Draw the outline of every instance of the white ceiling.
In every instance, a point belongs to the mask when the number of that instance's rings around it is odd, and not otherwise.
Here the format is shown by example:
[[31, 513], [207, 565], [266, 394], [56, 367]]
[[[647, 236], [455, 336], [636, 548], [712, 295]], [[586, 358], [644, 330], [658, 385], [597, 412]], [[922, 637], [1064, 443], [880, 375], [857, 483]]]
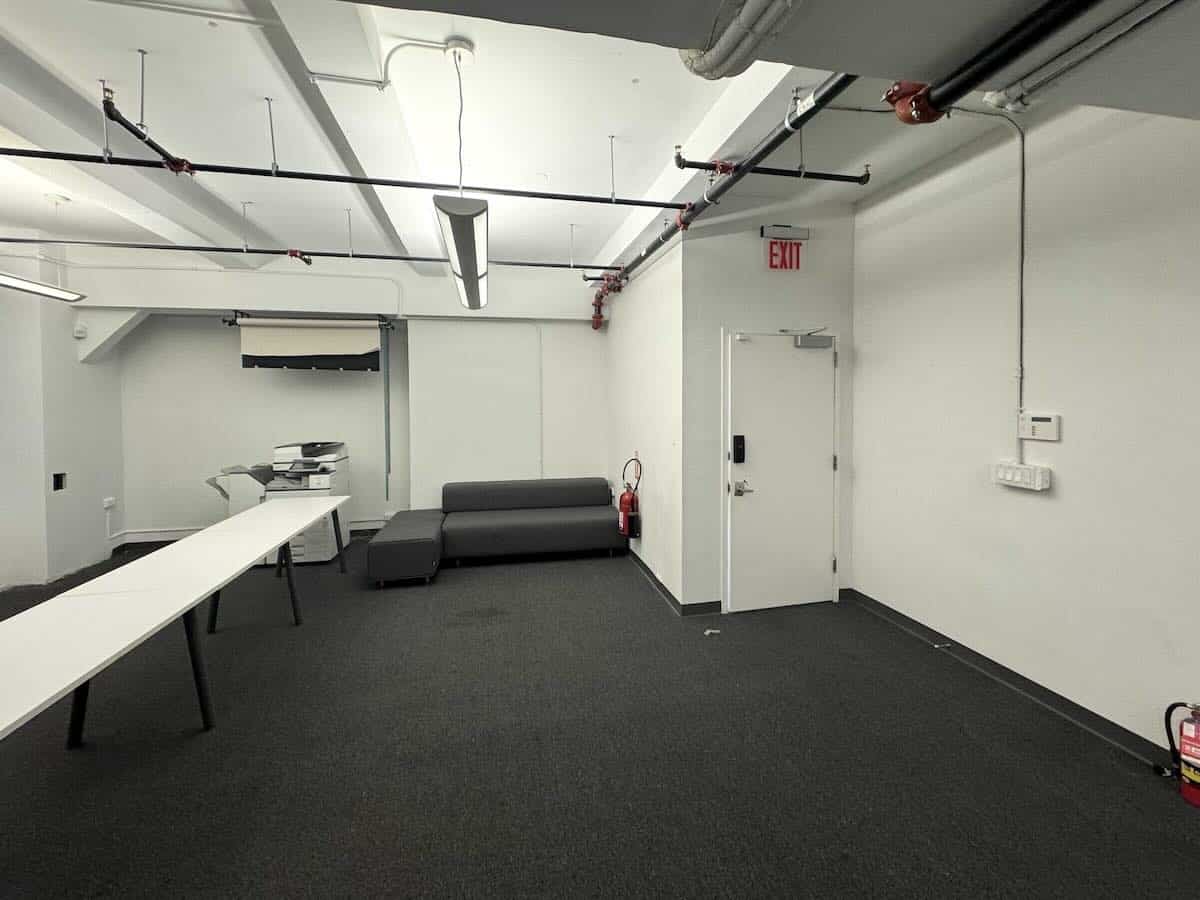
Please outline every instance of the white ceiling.
[[[101, 145], [98, 78], [105, 78], [116, 93], [116, 103], [130, 119], [138, 120], [138, 48], [147, 49], [146, 121], [152, 135], [175, 154], [197, 161], [269, 167], [271, 160], [265, 96], [272, 95], [280, 165], [336, 172], [340, 167], [331, 148], [306, 115], [304, 107], [258, 28], [79, 0], [6, 0], [0, 32], [85, 98], [97, 103], [94, 142], [78, 139], [48, 149], [98, 153]], [[369, 217], [355, 191], [345, 186], [278, 182], [235, 176], [202, 175], [195, 180], [216, 194], [239, 218], [241, 201], [251, 201], [249, 219], [278, 244], [293, 246], [345, 245], [345, 208], [352, 208], [361, 226], [356, 237], [361, 249], [385, 250], [381, 236], [367, 230]], [[11, 119], [0, 109], [0, 124], [20, 134], [28, 123]], [[9, 219], [15, 212], [0, 198], [0, 218]], [[164, 185], [179, 177], [164, 171], [155, 179]], [[236, 223], [224, 240], [239, 242]], [[237, 7], [228, 2], [211, 6]]]
[[[281, 20], [269, 29], [84, 0], [6, 0], [0, 31], [43, 76], [78, 97], [68, 104], [60, 91], [25, 99], [0, 76], [0, 143], [30, 141], [52, 149], [97, 153], [101, 141], [98, 78], [108, 79], [125, 114], [138, 118], [138, 47], [149, 50], [146, 117], [151, 133], [174, 153], [198, 161], [268, 167], [271, 160], [264, 96], [273, 96], [279, 164], [290, 168], [345, 172], [355, 164], [374, 176], [456, 182], [458, 91], [452, 65], [441, 53], [406, 49], [394, 58], [389, 91], [321, 82], [315, 90], [303, 77], [305, 68], [378, 78], [379, 59], [402, 36], [440, 40], [458, 34], [476, 42], [476, 59], [464, 68], [464, 177], [467, 183], [608, 196], [610, 188], [608, 135], [615, 135], [616, 193], [640, 199], [671, 165], [675, 143], [692, 157], [711, 154], [687, 146], [690, 135], [712, 121], [738, 81], [709, 82], [688, 74], [672, 47], [706, 43], [721, 0], [588, 4], [519, 0], [502, 4], [470, 0], [419, 0], [424, 5], [565, 27], [565, 31], [453, 14], [316, 0], [180, 0]], [[252, 240], [311, 249], [343, 249], [347, 244], [345, 210], [351, 210], [357, 252], [396, 252], [396, 231], [411, 253], [440, 254], [428, 192], [380, 188], [377, 195], [341, 185], [214, 175], [187, 176], [10, 160], [0, 166], [0, 222], [93, 239], [240, 242], [240, 201], [250, 201]], [[876, 107], [887, 77], [938, 75], [1041, 1], [985, 0], [969, 5], [917, 0], [884, 16], [866, 0], [806, 0], [767, 55], [813, 66], [794, 70], [773, 63], [772, 88], [740, 104], [718, 155], [737, 156], [778, 122], [793, 85], [813, 83], [833, 67], [878, 75], [861, 80], [840, 103]], [[995, 122], [960, 117], [931, 128], [905, 128], [887, 116], [828, 111], [803, 132], [807, 167], [857, 173], [865, 161], [874, 165], [870, 188], [751, 177], [727, 200], [721, 211], [792, 200], [854, 202], [997, 126]], [[573, 222], [577, 262], [599, 262], [631, 215], [629, 208], [491, 197], [492, 258], [565, 260]], [[1137, 95], [1132, 74], [1145, 60], [1131, 41], [1106, 55], [1103, 62], [1128, 74], [1107, 96], [1116, 106], [1136, 100], [1174, 112], [1184, 91], [1175, 58], [1189, 48], [1200, 0], [1190, 0], [1136, 40], [1173, 28], [1151, 72], [1166, 89]], [[1094, 76], [1082, 69], [1061, 85], [1063, 98], [1094, 90]], [[655, 200], [691, 199], [703, 187], [700, 173]], [[795, 138], [769, 161], [775, 165], [799, 165], [801, 145]], [[74, 200], [55, 211], [45, 194], [65, 194]], [[1108, 0], [1098, 15], [1130, 6], [1134, 0]], [[588, 32], [636, 35], [647, 43]], [[647, 233], [662, 216], [648, 217]]]
[[[903, 4], [884, 4], [874, 0], [795, 0], [798, 8], [775, 38], [760, 49], [762, 59], [819, 69], [853, 72], [870, 78], [931, 80], [944, 75], [1041, 5], [1046, 0], [972, 0], [965, 2], [910, 0]], [[1065, 102], [1200, 118], [1195, 86], [1200, 80], [1200, 0], [1183, 1], [1073, 74], [1056, 88]], [[561, 3], [551, 0], [373, 0], [381, 6], [433, 9], [618, 36], [679, 48], [706, 46], [718, 15], [728, 15], [729, 0], [611, 0], [594, 4]], [[994, 78], [986, 87], [1001, 87], [1074, 40], [1138, 5], [1139, 0], [1105, 0], [1046, 44], [1046, 52], [1037, 53]]]
[[[475, 60], [463, 67], [463, 174], [466, 184], [609, 196], [611, 188], [609, 135], [614, 135], [615, 182], [618, 195], [639, 198], [672, 156], [674, 146], [688, 135], [728, 85], [694, 78], [680, 65], [676, 53], [661, 47], [611, 38], [432, 13], [389, 10], [363, 11], [374, 18], [381, 56], [402, 36], [440, 41], [452, 35], [466, 37], [476, 44]], [[392, 62], [393, 89], [383, 96], [366, 87], [321, 85], [335, 112], [365, 96], [374, 103], [374, 118], [398, 120], [414, 139], [411, 171], [387, 161], [387, 146], [371, 145], [371, 119], [346, 119], [343, 126], [362, 158], [372, 158], [372, 168], [407, 178], [457, 183], [457, 82], [453, 63], [439, 51], [405, 49]], [[576, 224], [576, 256], [581, 260], [597, 252], [628, 211], [623, 207], [489, 197], [492, 256], [521, 259], [567, 258], [570, 222]], [[439, 252], [432, 229], [421, 230], [432, 219], [430, 195], [404, 191], [384, 191], [385, 204], [413, 252], [426, 254]]]
[[[89, 239], [102, 234], [108, 239], [124, 241], [155, 241], [153, 233], [120, 216], [105, 204], [83, 197], [63, 186], [62, 179], [48, 178], [8, 159], [0, 158], [0, 184], [4, 187], [0, 202], [0, 217], [34, 231], [55, 234], [64, 237]], [[0, 129], [0, 142], [12, 145], [20, 142]]]

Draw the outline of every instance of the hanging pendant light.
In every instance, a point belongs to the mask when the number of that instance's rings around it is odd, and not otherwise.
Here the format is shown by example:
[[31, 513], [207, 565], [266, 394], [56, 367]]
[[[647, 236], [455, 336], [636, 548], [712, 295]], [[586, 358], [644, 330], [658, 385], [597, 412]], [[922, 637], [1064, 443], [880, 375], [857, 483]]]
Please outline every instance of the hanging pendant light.
[[468, 309], [477, 310], [486, 306], [488, 301], [487, 284], [488, 252], [488, 203], [482, 199], [439, 195], [433, 198], [439, 226], [449, 259], [451, 271], [462, 305]]
[[488, 205], [485, 200], [463, 197], [463, 148], [462, 123], [464, 110], [461, 65], [463, 61], [473, 59], [474, 44], [462, 38], [451, 38], [447, 40], [446, 53], [455, 66], [459, 101], [457, 134], [458, 150], [459, 196], [438, 195], [433, 197], [434, 207], [456, 288], [463, 306], [473, 311], [486, 307], [488, 300], [487, 280], [488, 260]]

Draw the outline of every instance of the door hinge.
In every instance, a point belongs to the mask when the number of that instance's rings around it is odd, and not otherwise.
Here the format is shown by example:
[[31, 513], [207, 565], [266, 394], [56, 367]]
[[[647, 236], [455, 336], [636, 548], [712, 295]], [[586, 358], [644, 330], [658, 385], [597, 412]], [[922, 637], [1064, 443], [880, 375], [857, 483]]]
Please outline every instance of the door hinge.
[[832, 460], [833, 464], [832, 467], [834, 471], [838, 471], [838, 456], [834, 455]]
[[838, 562], [836, 556], [832, 560], [832, 570], [835, 574], [838, 569]]
[[834, 368], [838, 368], [838, 352], [834, 350], [833, 355], [833, 362]]

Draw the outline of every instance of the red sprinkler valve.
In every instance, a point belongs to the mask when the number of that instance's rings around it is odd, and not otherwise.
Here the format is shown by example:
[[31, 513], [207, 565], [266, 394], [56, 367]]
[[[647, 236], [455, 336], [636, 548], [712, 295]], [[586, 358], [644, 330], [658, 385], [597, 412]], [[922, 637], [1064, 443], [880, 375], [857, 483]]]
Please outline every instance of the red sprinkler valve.
[[604, 273], [602, 277], [602, 284], [595, 294], [592, 304], [593, 308], [592, 325], [593, 330], [599, 330], [605, 321], [603, 315], [603, 301], [609, 294], [618, 293], [623, 289], [624, 283], [619, 274]]
[[683, 210], [677, 211], [675, 222], [681, 232], [687, 230], [690, 223], [684, 221], [683, 217], [685, 213], [690, 213], [693, 207], [692, 203], [688, 202]]
[[893, 83], [883, 97], [883, 101], [893, 106], [898, 119], [905, 124], [928, 124], [936, 121], [944, 116], [944, 111], [934, 108], [928, 99], [929, 85], [921, 82], [898, 80]]

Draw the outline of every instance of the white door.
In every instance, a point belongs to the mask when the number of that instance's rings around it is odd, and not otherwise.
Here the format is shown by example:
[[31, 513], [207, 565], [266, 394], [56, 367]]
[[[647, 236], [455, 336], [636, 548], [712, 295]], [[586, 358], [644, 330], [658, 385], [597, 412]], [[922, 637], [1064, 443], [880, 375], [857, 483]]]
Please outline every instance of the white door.
[[732, 612], [834, 600], [835, 432], [835, 358], [832, 338], [779, 335], [734, 334], [729, 341], [727, 411], [727, 586], [726, 611]]

